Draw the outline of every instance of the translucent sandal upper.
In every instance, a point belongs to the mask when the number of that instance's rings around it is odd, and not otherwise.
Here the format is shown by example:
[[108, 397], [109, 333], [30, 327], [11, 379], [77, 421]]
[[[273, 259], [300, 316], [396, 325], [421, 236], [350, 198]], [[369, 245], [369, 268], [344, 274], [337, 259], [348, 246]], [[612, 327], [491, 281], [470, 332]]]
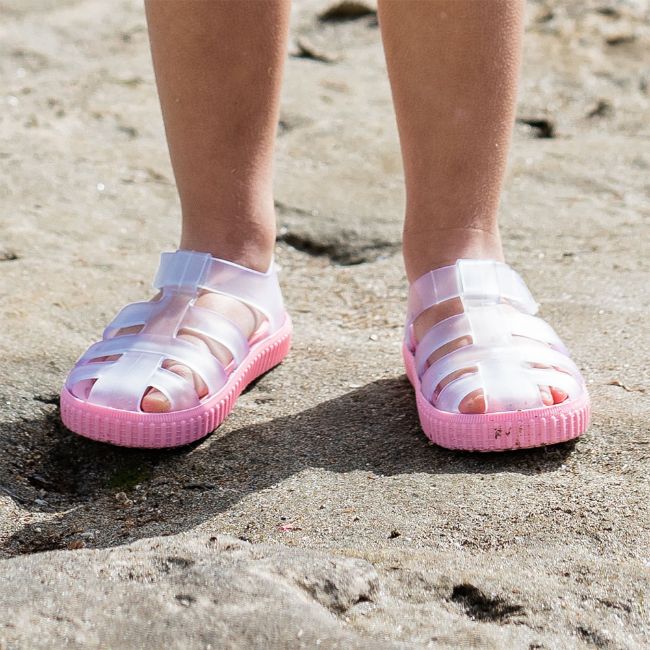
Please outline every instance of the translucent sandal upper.
[[[191, 408], [200, 403], [193, 384], [162, 366], [164, 361], [172, 360], [187, 367], [206, 383], [209, 397], [223, 387], [227, 379], [227, 370], [217, 358], [178, 336], [179, 331], [200, 335], [224, 346], [230, 353], [236, 368], [249, 352], [249, 339], [234, 323], [216, 312], [197, 306], [195, 301], [203, 292], [212, 292], [233, 297], [248, 305], [263, 316], [267, 324], [267, 335], [277, 331], [283, 323], [285, 315], [276, 269], [273, 264], [268, 272], [262, 273], [201, 253], [189, 251], [177, 251], [163, 254], [153, 286], [161, 292], [158, 300], [130, 304], [123, 308], [105, 330], [101, 341], [91, 346], [80, 358], [67, 378], [66, 387], [74, 395], [91, 403], [123, 410], [139, 412], [143, 396], [151, 386], [165, 395], [174, 411]], [[121, 334], [121, 329], [142, 327], [136, 334]], [[120, 354], [116, 360], [100, 360]]]
[[[462, 399], [480, 388], [483, 392], [488, 413], [538, 408], [544, 406], [538, 386], [551, 386], [564, 391], [571, 400], [584, 393], [584, 383], [579, 371], [568, 355], [568, 351], [550, 325], [534, 315], [538, 307], [521, 277], [506, 264], [488, 260], [461, 260], [453, 265], [434, 270], [422, 276], [411, 285], [409, 293], [406, 338], [408, 347], [415, 356], [416, 368], [424, 397], [442, 411], [458, 412]], [[445, 319], [433, 326], [416, 345], [412, 328], [417, 317], [431, 307], [453, 299], [461, 300], [463, 312]], [[443, 346], [466, 336], [472, 343], [459, 347], [439, 358], [429, 365], [428, 359]], [[461, 375], [445, 383], [454, 372]]]

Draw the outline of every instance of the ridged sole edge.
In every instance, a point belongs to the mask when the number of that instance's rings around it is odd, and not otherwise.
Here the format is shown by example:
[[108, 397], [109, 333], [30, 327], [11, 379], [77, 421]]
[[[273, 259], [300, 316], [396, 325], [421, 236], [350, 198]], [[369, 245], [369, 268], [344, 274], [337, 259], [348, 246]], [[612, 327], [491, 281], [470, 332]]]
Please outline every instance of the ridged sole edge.
[[239, 396], [250, 383], [280, 363], [287, 355], [291, 347], [292, 329], [291, 321], [288, 315], [285, 324], [273, 335], [254, 346], [248, 356], [232, 374], [225, 386], [208, 401], [192, 409], [166, 413], [136, 413], [95, 405], [79, 399], [73, 395], [64, 386], [60, 400], [61, 417], [64, 425], [73, 432], [86, 438], [119, 446], [142, 448], [168, 448], [186, 445], [202, 438], [217, 428], [231, 413]]
[[450, 449], [483, 452], [504, 451], [539, 447], [561, 443], [579, 437], [587, 430], [590, 419], [590, 401], [586, 389], [582, 397], [556, 405], [528, 410], [474, 415], [453, 413], [439, 410], [427, 401], [420, 389], [420, 381], [417, 376], [414, 356], [404, 345], [402, 350], [407, 376], [415, 390], [417, 407], [421, 426], [426, 436], [437, 445]]

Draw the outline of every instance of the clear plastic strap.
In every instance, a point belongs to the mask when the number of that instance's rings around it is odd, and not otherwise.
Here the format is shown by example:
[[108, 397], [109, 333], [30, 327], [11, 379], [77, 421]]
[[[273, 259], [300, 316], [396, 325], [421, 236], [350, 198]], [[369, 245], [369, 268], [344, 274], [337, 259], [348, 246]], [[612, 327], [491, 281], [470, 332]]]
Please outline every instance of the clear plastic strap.
[[211, 254], [179, 250], [175, 252], [166, 252], [161, 254], [160, 264], [153, 283], [154, 289], [161, 289], [167, 287], [176, 289], [177, 291], [193, 293], [203, 281], [208, 270], [212, 259]]
[[468, 306], [465, 311], [468, 320], [472, 341], [476, 346], [502, 346], [511, 344], [511, 332], [505, 311], [509, 308], [499, 303], [479, 306]]
[[412, 323], [423, 311], [435, 305], [459, 296], [460, 290], [455, 264], [434, 270], [423, 275], [411, 284], [409, 290], [407, 323]]
[[284, 320], [284, 310], [281, 292], [278, 281], [276, 267], [274, 262], [265, 274], [225, 260], [215, 259], [208, 254], [180, 250], [173, 253], [163, 253], [158, 271], [154, 282], [154, 288], [158, 289], [169, 288], [181, 293], [195, 293], [199, 288], [230, 296], [247, 304], [261, 313], [267, 319], [273, 332], [282, 325]]
[[109, 362], [100, 362], [80, 364], [75, 366], [66, 379], [66, 387], [74, 394], [76, 394], [74, 390], [76, 384], [84, 380], [95, 379], [107, 369], [114, 365], [117, 362], [113, 361]]
[[583, 391], [583, 386], [582, 381], [579, 382], [574, 376], [559, 371], [553, 368], [544, 369], [538, 368], [527, 368], [525, 371], [528, 377], [538, 385], [554, 387], [563, 391], [567, 394], [569, 399], [574, 399], [580, 396]]
[[122, 309], [105, 329], [103, 335], [104, 338], [110, 338], [116, 334], [119, 330], [130, 327], [145, 324], [157, 307], [157, 302], [135, 302], [127, 305]]
[[486, 260], [460, 259], [456, 264], [461, 295], [466, 302], [497, 302], [503, 298], [514, 304], [527, 313], [535, 313], [537, 309], [537, 304], [530, 293], [525, 283], [518, 273], [505, 263]]
[[189, 309], [194, 295], [177, 291], [166, 286], [163, 290], [163, 296], [159, 301], [152, 303], [156, 306], [152, 311], [141, 333], [143, 335], [165, 337], [175, 337]]
[[[196, 374], [200, 375], [208, 387], [210, 393], [214, 393], [223, 386], [226, 380], [226, 374], [222, 366], [214, 356], [201, 351], [199, 347], [187, 341], [175, 338], [137, 334], [120, 336], [99, 342], [91, 346], [81, 358], [80, 363], [101, 357], [134, 352], [152, 355], [159, 363], [166, 359], [172, 359], [188, 367]], [[125, 384], [130, 384], [131, 378], [125, 368], [122, 379]], [[122, 365], [117, 362], [116, 366]]]
[[543, 406], [542, 400], [539, 388], [531, 378], [527, 376], [524, 368], [503, 362], [497, 359], [489, 359], [477, 364], [477, 369], [474, 373], [464, 375], [447, 384], [440, 392], [435, 401], [436, 407], [442, 410], [455, 413], [459, 412], [461, 403], [467, 396], [476, 391], [481, 390], [485, 401], [485, 412], [489, 413], [536, 408]]
[[471, 342], [478, 346], [505, 345], [511, 341], [511, 336], [525, 337], [551, 346], [566, 355], [568, 351], [561, 340], [550, 325], [540, 318], [522, 313], [509, 306], [500, 304], [477, 307], [469, 307], [465, 313], [456, 315], [439, 322], [431, 328], [417, 345], [415, 355], [417, 373], [420, 378], [427, 367], [427, 360], [437, 350], [455, 340], [466, 336], [471, 338]]
[[436, 351], [445, 345], [460, 338], [471, 334], [468, 317], [463, 313], [446, 318], [430, 328], [417, 345], [415, 354], [416, 370], [420, 378], [426, 369], [429, 357]]
[[[486, 399], [486, 412], [490, 413], [535, 408], [541, 408], [544, 404], [541, 397], [540, 386], [550, 386], [564, 391], [571, 400], [577, 398], [582, 391], [580, 384], [571, 376], [553, 369], [520, 368], [514, 377], [510, 365], [499, 368], [497, 359], [479, 363], [477, 372], [464, 375], [446, 385], [437, 396], [435, 402], [436, 407], [447, 412], [459, 412], [461, 402], [470, 394], [481, 389]], [[505, 376], [509, 377], [509, 381], [504, 381]]]
[[199, 405], [200, 401], [197, 395], [194, 384], [173, 372], [163, 368], [159, 368], [153, 375], [150, 380], [150, 385], [164, 394], [167, 398], [170, 404], [172, 411], [185, 410]]
[[415, 362], [419, 378], [426, 369], [429, 357], [437, 350], [455, 340], [465, 336], [471, 338], [470, 342], [480, 346], [503, 345], [510, 343], [512, 334], [522, 335], [547, 343], [552, 343], [560, 350], [561, 343], [551, 327], [542, 320], [514, 310], [514, 308], [504, 304], [490, 304], [478, 306], [469, 306], [464, 313], [453, 316], [437, 323], [423, 336], [416, 349]]
[[474, 391], [483, 388], [482, 381], [477, 371], [465, 374], [458, 378], [450, 382], [440, 391], [435, 400], [435, 406], [440, 410], [453, 413], [459, 412], [459, 408], [460, 404], [465, 397]]
[[248, 339], [235, 324], [223, 316], [214, 311], [192, 305], [188, 310], [179, 329], [195, 332], [211, 339], [227, 348], [237, 366], [242, 362], [249, 350]]
[[532, 409], [544, 406], [539, 387], [526, 372], [525, 368], [500, 358], [490, 358], [478, 363], [478, 369], [486, 403], [486, 412], [490, 413]]
[[[92, 387], [87, 399], [90, 403], [122, 410], [133, 411], [139, 411], [142, 398], [147, 387], [151, 385], [151, 380], [160, 364], [160, 359], [154, 355], [142, 353], [137, 351], [130, 351], [123, 354], [118, 361], [105, 365], [98, 373], [97, 380]], [[100, 367], [105, 364], [96, 364]]]
[[525, 342], [511, 345], [506, 347], [481, 347], [474, 345], [464, 346], [450, 353], [439, 359], [426, 370], [421, 380], [421, 390], [426, 399], [430, 402], [437, 387], [443, 379], [453, 373], [466, 368], [476, 368], [480, 362], [493, 358], [506, 361], [513, 366], [515, 371], [519, 367], [533, 363], [561, 368], [576, 377], [580, 376], [578, 369], [570, 358], [544, 344], [531, 342]]
[[507, 316], [511, 333], [516, 336], [528, 338], [542, 342], [553, 347], [564, 354], [568, 354], [568, 350], [553, 328], [545, 321], [538, 317], [511, 310]]

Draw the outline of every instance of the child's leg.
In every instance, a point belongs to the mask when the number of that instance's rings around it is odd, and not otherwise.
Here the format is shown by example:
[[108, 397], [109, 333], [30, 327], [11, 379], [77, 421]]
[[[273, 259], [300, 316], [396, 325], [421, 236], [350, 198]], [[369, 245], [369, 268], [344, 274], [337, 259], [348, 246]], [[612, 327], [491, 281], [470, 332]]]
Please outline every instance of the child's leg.
[[[522, 33], [523, 0], [492, 0], [485, 2], [470, 0], [411, 0], [407, 3], [379, 0], [379, 17], [397, 117], [403, 157], [407, 197], [403, 244], [406, 270], [410, 282], [429, 271], [453, 263], [460, 258], [503, 259], [497, 220], [498, 206], [514, 118]], [[416, 323], [416, 335], [419, 339], [433, 324], [459, 310], [456, 305], [450, 313], [437, 309], [428, 310]], [[482, 413], [486, 408], [480, 390], [461, 403], [461, 413]], [[566, 394], [540, 386], [545, 404], [562, 401]], [[467, 343], [459, 340], [452, 347]]]
[[147, 0], [146, 9], [156, 78], [171, 157], [182, 207], [183, 224], [181, 248], [206, 252], [264, 272], [270, 263], [275, 237], [275, 221], [272, 191], [272, 156], [278, 116], [280, 87], [285, 56], [290, 6], [289, 0], [248, 0], [244, 3], [209, 0]]
[[492, 0], [485, 2], [470, 0], [410, 0], [407, 12], [401, 2], [379, 1], [380, 22], [398, 122], [403, 157], [407, 198], [404, 231], [404, 253], [407, 272], [410, 282], [431, 269], [450, 263], [461, 257], [485, 257], [502, 259], [502, 252], [497, 223], [497, 211], [513, 122], [519, 66], [523, 2], [519, 0]]
[[[275, 220], [272, 189], [272, 158], [279, 108], [280, 87], [285, 56], [290, 6], [290, 1], [249, 0], [245, 3], [208, 0], [147, 0], [146, 7], [154, 66], [169, 148], [182, 208], [182, 234], [180, 248], [204, 252], [263, 272], [270, 266], [275, 238]], [[198, 299], [197, 305], [218, 311], [236, 323], [245, 334], [251, 335], [256, 320], [248, 307], [231, 298], [208, 294]], [[144, 411], [168, 411], [170, 406], [161, 392], [152, 389], [142, 400]], [[190, 369], [170, 362], [167, 369], [192, 380]], [[205, 341], [191, 335], [181, 334], [182, 338], [207, 349]], [[202, 397], [207, 390], [200, 378], [194, 377], [197, 393]], [[227, 362], [225, 351], [218, 347], [211, 351]]]

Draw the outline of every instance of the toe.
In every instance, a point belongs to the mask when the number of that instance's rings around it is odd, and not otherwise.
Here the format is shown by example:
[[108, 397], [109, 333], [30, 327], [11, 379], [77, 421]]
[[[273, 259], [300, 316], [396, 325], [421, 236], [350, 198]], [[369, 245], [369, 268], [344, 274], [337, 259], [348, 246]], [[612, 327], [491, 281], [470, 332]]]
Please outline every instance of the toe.
[[[459, 412], [465, 414], [482, 414], [486, 412], [487, 407], [485, 397], [482, 390], [478, 390], [467, 395], [461, 402], [459, 406]], [[567, 394], [563, 391], [549, 386], [540, 386], [540, 393], [544, 406], [550, 406], [562, 402], [567, 398]]]
[[151, 413], [163, 413], [171, 411], [171, 404], [165, 395], [157, 389], [151, 388], [145, 394], [141, 403], [141, 408], [144, 412]]
[[554, 401], [551, 392], [550, 388], [547, 386], [540, 386], [539, 388], [542, 401], [545, 406], [553, 405]]
[[486, 412], [486, 401], [482, 390], [474, 391], [466, 396], [459, 404], [459, 411], [464, 414], [482, 414]]
[[568, 398], [568, 394], [564, 391], [558, 388], [550, 387], [550, 392], [553, 398], [553, 402], [551, 403], [558, 404], [564, 402]]
[[189, 387], [193, 386], [199, 398], [204, 397], [208, 392], [207, 386], [200, 376], [195, 374], [186, 366], [173, 362], [166, 362], [170, 365], [163, 364], [163, 367], [187, 380]]
[[[204, 397], [208, 391], [207, 387], [204, 382], [187, 367], [173, 362], [167, 361], [162, 365], [168, 370], [180, 376], [188, 382], [188, 390], [195, 390], [199, 398]], [[143, 397], [141, 407], [144, 412], [155, 413], [162, 413], [171, 411], [171, 404], [165, 395], [160, 391], [152, 387]]]
[[[540, 391], [544, 405], [548, 406], [561, 403], [568, 398], [568, 394], [563, 390], [550, 386], [540, 386]], [[530, 365], [535, 368], [544, 369], [552, 369], [561, 372], [565, 372], [560, 368], [559, 368], [543, 364], [534, 363]]]

